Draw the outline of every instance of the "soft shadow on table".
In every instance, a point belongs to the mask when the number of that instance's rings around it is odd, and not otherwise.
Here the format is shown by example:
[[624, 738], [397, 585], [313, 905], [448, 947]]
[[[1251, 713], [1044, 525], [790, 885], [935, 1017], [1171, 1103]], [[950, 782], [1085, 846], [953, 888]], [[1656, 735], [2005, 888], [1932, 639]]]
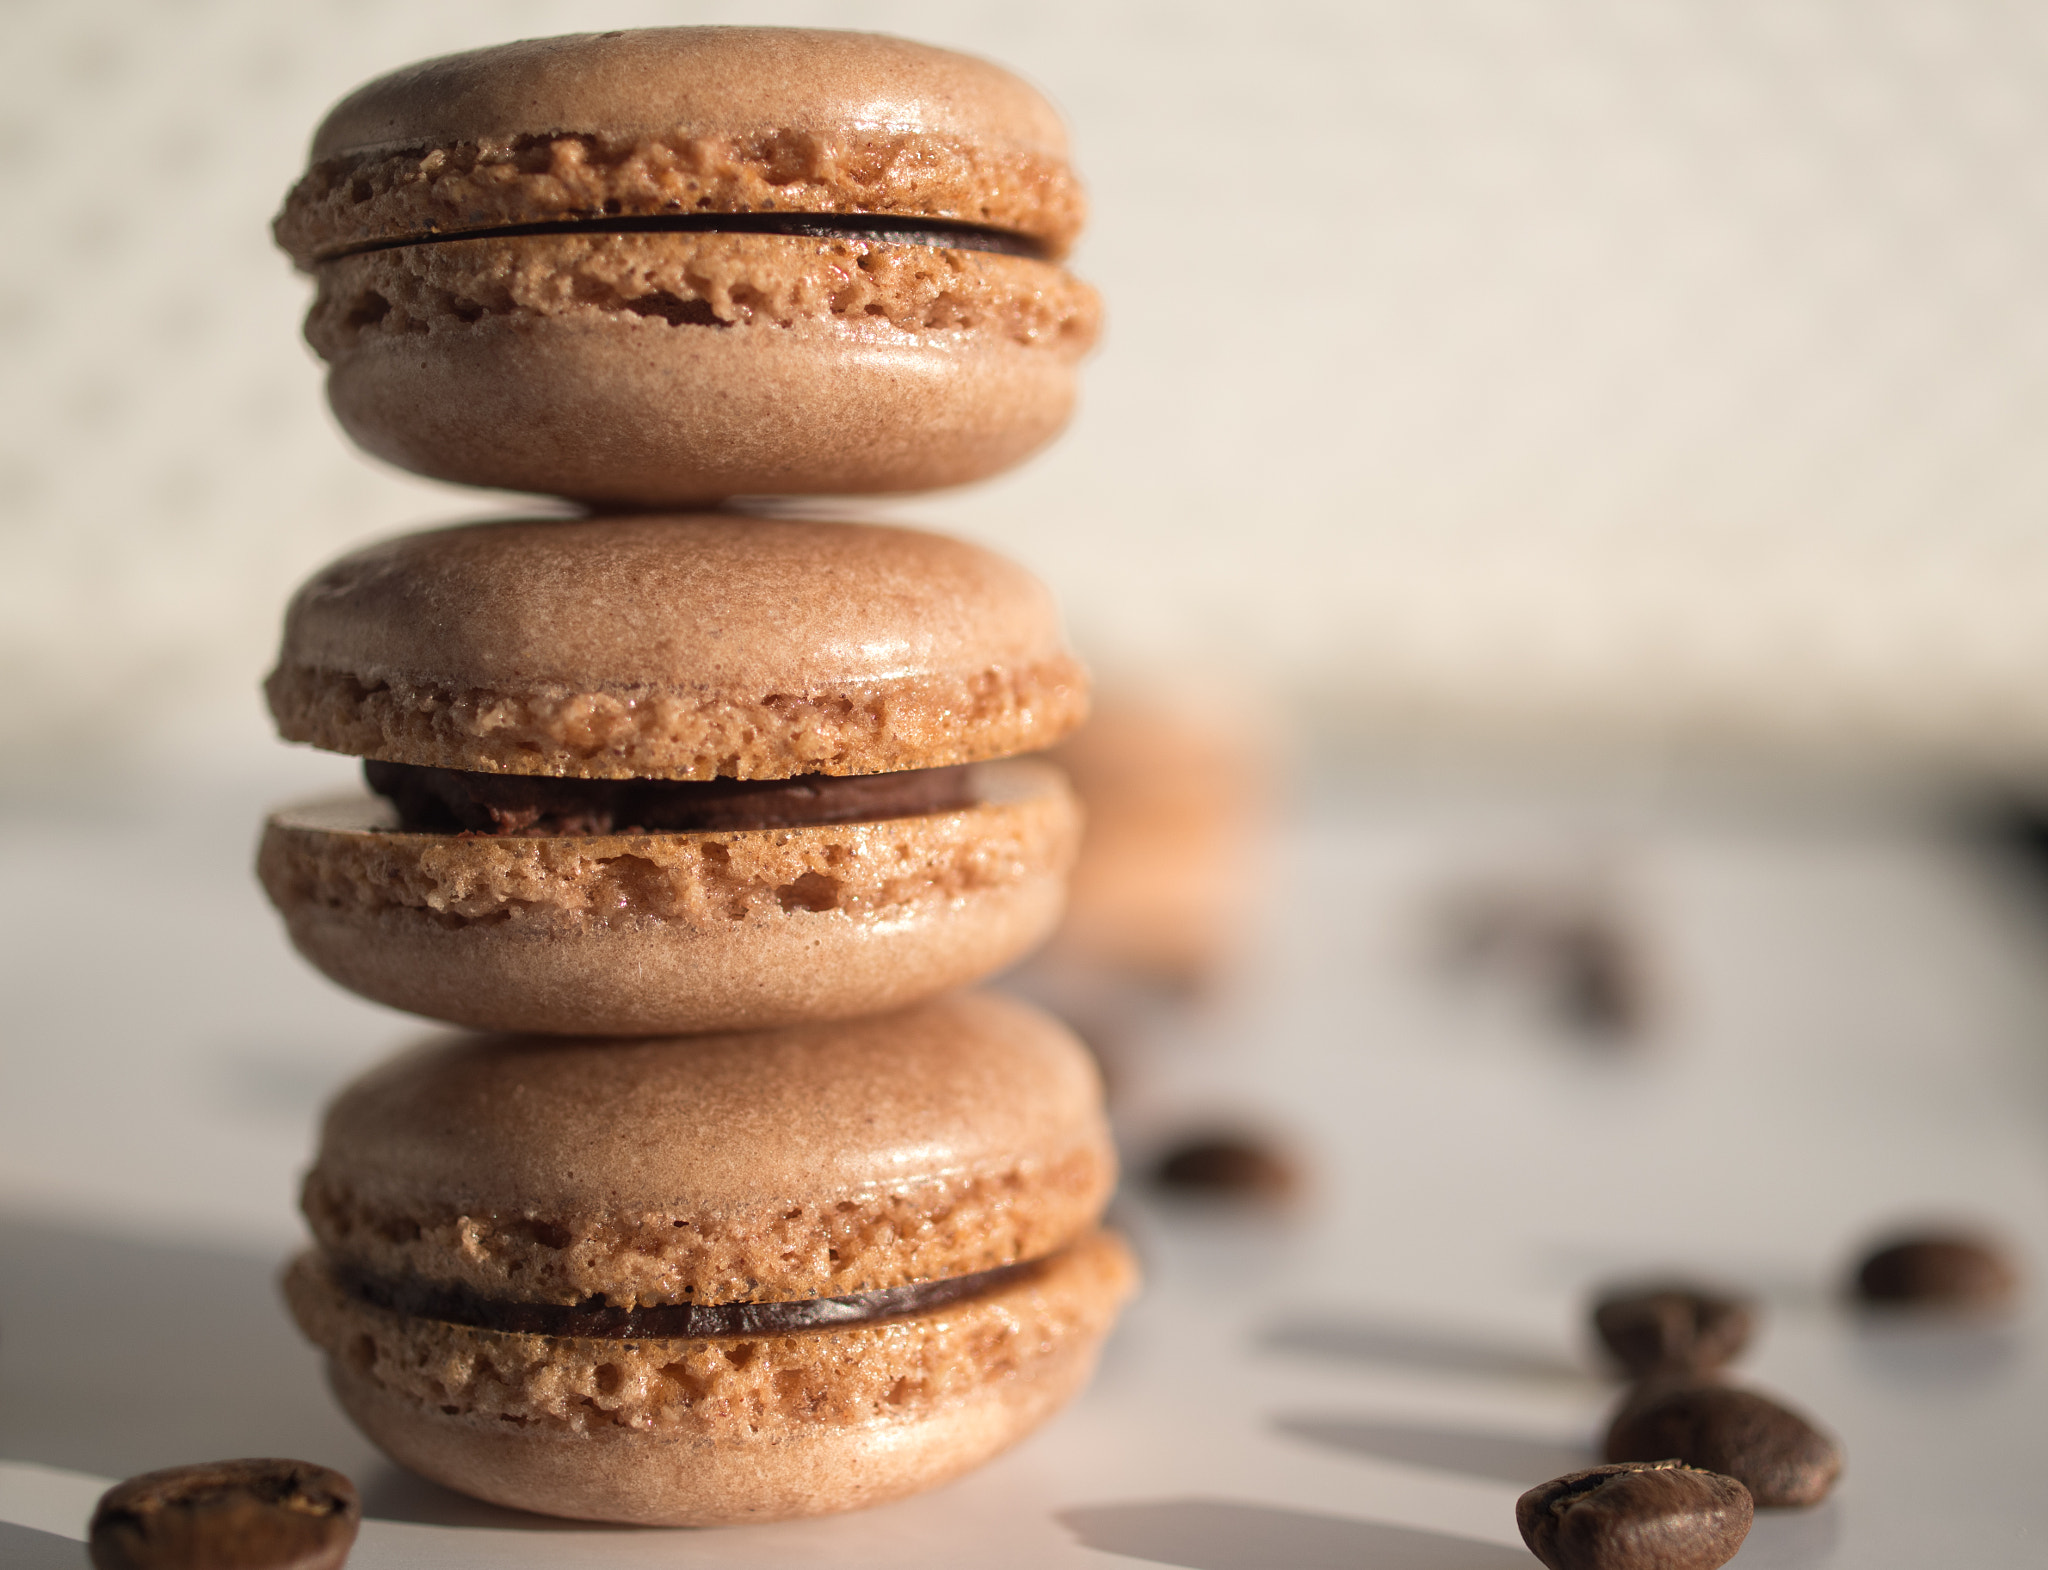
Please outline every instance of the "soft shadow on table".
[[1084, 1547], [1185, 1570], [1522, 1570], [1530, 1563], [1527, 1554], [1454, 1536], [1329, 1515], [1214, 1499], [1191, 1498], [1075, 1507], [1059, 1512], [1056, 1518]]
[[274, 1455], [307, 1459], [356, 1475], [376, 1455], [335, 1408], [324, 1386], [318, 1355], [298, 1337], [275, 1282], [281, 1261], [202, 1247], [141, 1242], [0, 1214], [0, 1456], [115, 1478], [165, 1466], [226, 1457]]
[[1589, 1373], [1568, 1359], [1540, 1349], [1498, 1341], [1485, 1336], [1418, 1326], [1353, 1318], [1304, 1318], [1278, 1322], [1261, 1331], [1255, 1343], [1262, 1349], [1295, 1355], [1483, 1377], [1585, 1384], [1592, 1382]]
[[88, 1563], [85, 1545], [61, 1536], [6, 1522], [0, 1522], [0, 1565], [9, 1570], [84, 1570]]
[[380, 1461], [356, 1476], [365, 1518], [424, 1525], [552, 1533], [633, 1535], [655, 1533], [662, 1529], [552, 1517], [501, 1507], [470, 1498], [419, 1477], [390, 1462]]
[[[281, 1455], [336, 1467], [359, 1483], [368, 1518], [436, 1525], [560, 1532], [633, 1531], [500, 1509], [444, 1490], [391, 1464], [346, 1421], [326, 1388], [319, 1354], [299, 1337], [276, 1284], [281, 1262], [219, 1250], [111, 1238], [42, 1222], [0, 1216], [0, 1455], [115, 1479], [160, 1467], [238, 1456]], [[42, 1563], [0, 1538], [0, 1566]]]
[[1274, 1419], [1273, 1425], [1280, 1433], [1321, 1446], [1398, 1463], [1503, 1481], [1526, 1488], [1555, 1477], [1598, 1464], [1598, 1458], [1587, 1448], [1505, 1433], [1364, 1420], [1320, 1414], [1285, 1414]]

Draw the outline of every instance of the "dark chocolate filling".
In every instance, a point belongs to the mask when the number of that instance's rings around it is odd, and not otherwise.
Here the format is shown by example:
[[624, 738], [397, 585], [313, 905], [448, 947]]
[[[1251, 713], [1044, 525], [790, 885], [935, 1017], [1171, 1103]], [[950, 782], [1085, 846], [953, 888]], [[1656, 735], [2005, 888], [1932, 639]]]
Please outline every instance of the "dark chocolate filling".
[[720, 213], [592, 217], [456, 230], [436, 230], [395, 238], [370, 241], [324, 253], [321, 261], [406, 246], [464, 240], [571, 234], [700, 233], [770, 234], [814, 238], [848, 238], [880, 244], [913, 245], [990, 252], [1045, 260], [1047, 248], [1034, 238], [1019, 233], [954, 221], [885, 215], [786, 213]]
[[479, 773], [365, 759], [364, 770], [368, 785], [396, 805], [403, 831], [497, 835], [556, 836], [643, 832], [742, 831], [881, 820], [962, 809], [975, 803], [972, 765], [849, 776], [803, 775], [785, 779], [681, 781], [634, 778], [613, 780]]
[[962, 1276], [837, 1297], [775, 1302], [652, 1305], [630, 1308], [612, 1306], [596, 1295], [574, 1305], [491, 1300], [464, 1286], [385, 1278], [340, 1265], [331, 1267], [338, 1285], [355, 1299], [391, 1312], [499, 1332], [599, 1339], [666, 1339], [767, 1334], [864, 1324], [925, 1312], [1006, 1286], [1040, 1269], [1041, 1261], [1031, 1261]]

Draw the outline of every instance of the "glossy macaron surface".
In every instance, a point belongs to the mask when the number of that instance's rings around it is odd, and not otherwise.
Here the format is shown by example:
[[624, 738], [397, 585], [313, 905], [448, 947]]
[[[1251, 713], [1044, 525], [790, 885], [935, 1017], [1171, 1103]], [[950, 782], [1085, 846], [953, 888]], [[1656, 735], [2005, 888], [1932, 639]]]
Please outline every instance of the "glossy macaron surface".
[[773, 778], [805, 773], [864, 773], [974, 761], [1048, 746], [1085, 716], [1086, 678], [1064, 645], [1055, 607], [1042, 585], [1008, 560], [968, 543], [905, 529], [711, 514], [501, 523], [432, 531], [372, 545], [319, 572], [294, 598], [268, 694], [285, 738], [390, 761], [461, 769], [596, 777]]
[[335, 106], [314, 136], [309, 173], [294, 190], [279, 221], [279, 240], [305, 266], [347, 249], [425, 234], [556, 220], [708, 213], [878, 214], [983, 226], [1028, 237], [1056, 256], [1072, 241], [1084, 214], [1061, 120], [1044, 98], [1014, 75], [983, 60], [884, 35], [804, 29], [715, 27], [654, 29], [529, 40], [416, 63], [364, 85]]

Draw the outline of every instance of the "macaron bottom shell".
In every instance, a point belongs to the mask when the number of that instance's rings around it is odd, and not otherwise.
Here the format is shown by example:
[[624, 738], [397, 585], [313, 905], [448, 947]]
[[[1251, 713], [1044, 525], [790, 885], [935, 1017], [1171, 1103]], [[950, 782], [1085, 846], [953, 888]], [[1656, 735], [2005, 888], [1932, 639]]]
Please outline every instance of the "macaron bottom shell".
[[1014, 1284], [926, 1313], [864, 1326], [745, 1337], [626, 1341], [509, 1334], [388, 1313], [342, 1294], [315, 1256], [304, 1256], [288, 1273], [285, 1291], [302, 1329], [329, 1354], [331, 1385], [353, 1421], [400, 1464], [448, 1487], [500, 1505], [575, 1518], [683, 1527], [759, 1522], [862, 1508], [938, 1485], [979, 1466], [1038, 1427], [1085, 1386], [1118, 1309], [1136, 1287], [1135, 1267], [1119, 1238], [1095, 1231]]
[[970, 983], [1007, 965], [1041, 943], [1057, 923], [1081, 824], [1065, 779], [1050, 765], [1018, 760], [983, 767], [984, 799], [969, 809], [875, 822], [739, 832], [543, 837], [394, 833], [387, 806], [365, 795], [273, 815], [259, 851], [258, 874], [301, 953], [334, 981], [378, 1002], [470, 1028], [556, 1034], [628, 1036], [754, 1028], [883, 1012]]
[[448, 320], [428, 332], [367, 336], [331, 365], [327, 395], [340, 424], [362, 448], [407, 470], [456, 483], [557, 495], [610, 506], [676, 506], [746, 495], [868, 494], [915, 491], [965, 484], [1010, 468], [1050, 441], [1065, 426], [1074, 402], [1078, 352], [1022, 343], [1001, 330], [951, 329], [912, 334], [864, 320], [707, 325], [621, 310], [558, 316], [519, 314]]

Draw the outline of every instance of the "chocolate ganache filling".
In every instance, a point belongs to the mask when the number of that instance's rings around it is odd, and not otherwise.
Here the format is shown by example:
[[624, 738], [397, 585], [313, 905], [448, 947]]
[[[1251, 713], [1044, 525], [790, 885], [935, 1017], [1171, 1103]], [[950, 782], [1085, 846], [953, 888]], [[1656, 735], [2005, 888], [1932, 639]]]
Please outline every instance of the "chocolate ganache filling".
[[562, 836], [644, 832], [742, 831], [881, 820], [962, 809], [977, 802], [972, 765], [849, 776], [803, 775], [784, 779], [680, 781], [638, 778], [608, 780], [484, 773], [366, 760], [363, 768], [369, 787], [395, 804], [403, 831], [492, 835]]
[[506, 1333], [606, 1339], [666, 1339], [765, 1334], [863, 1324], [925, 1312], [998, 1289], [1038, 1271], [1044, 1261], [1028, 1261], [967, 1275], [836, 1297], [787, 1301], [649, 1305], [630, 1308], [613, 1306], [597, 1295], [573, 1305], [491, 1300], [464, 1286], [379, 1277], [339, 1264], [330, 1266], [338, 1286], [358, 1300], [391, 1312]]
[[705, 233], [766, 234], [825, 239], [844, 238], [878, 244], [917, 245], [1043, 258], [1047, 247], [1030, 235], [957, 221], [879, 214], [773, 213], [691, 213], [572, 218], [464, 229], [438, 230], [365, 242], [323, 253], [320, 260], [415, 245], [463, 240], [567, 234]]

